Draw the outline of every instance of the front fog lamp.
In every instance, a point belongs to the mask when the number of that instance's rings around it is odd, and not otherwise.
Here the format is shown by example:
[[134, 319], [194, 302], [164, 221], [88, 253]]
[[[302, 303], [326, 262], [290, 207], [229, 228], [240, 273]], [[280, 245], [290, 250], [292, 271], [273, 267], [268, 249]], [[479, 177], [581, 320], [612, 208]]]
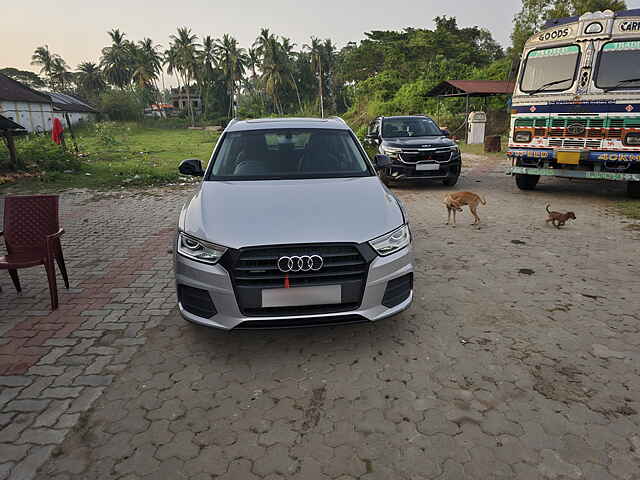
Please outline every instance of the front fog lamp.
[[228, 250], [224, 247], [207, 242], [185, 234], [181, 232], [178, 236], [178, 253], [188, 258], [205, 263], [212, 264], [216, 264], [224, 254]]
[[403, 225], [403, 226], [391, 232], [369, 242], [370, 244], [380, 256], [387, 256], [407, 247], [411, 241], [410, 231], [408, 225]]
[[527, 131], [520, 131], [515, 133], [514, 137], [514, 141], [517, 143], [527, 143], [531, 142], [532, 136], [531, 132]]
[[631, 146], [640, 146], [640, 132], [634, 132], [627, 134], [624, 144]]

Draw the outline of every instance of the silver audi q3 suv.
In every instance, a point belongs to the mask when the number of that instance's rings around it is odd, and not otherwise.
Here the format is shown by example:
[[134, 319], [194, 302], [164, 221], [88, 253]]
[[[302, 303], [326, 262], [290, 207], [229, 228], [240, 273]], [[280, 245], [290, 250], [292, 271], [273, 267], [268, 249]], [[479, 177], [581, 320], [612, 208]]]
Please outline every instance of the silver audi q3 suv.
[[226, 128], [215, 147], [206, 171], [198, 159], [184, 160], [179, 167], [182, 174], [205, 177], [198, 191], [184, 206], [180, 215], [175, 252], [175, 270], [180, 312], [187, 321], [222, 329], [299, 327], [375, 321], [394, 315], [408, 308], [413, 298], [413, 261], [408, 219], [400, 202], [379, 179], [375, 171], [390, 165], [389, 157], [379, 155], [371, 162], [351, 129], [339, 118], [326, 119], [275, 119], [234, 121]]

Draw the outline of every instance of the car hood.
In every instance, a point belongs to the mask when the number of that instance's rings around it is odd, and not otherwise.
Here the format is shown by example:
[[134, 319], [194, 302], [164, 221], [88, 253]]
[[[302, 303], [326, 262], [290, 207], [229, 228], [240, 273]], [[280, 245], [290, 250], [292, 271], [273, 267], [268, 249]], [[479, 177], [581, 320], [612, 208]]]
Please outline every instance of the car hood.
[[383, 146], [394, 148], [433, 148], [451, 146], [456, 145], [454, 141], [446, 137], [433, 137], [418, 137], [396, 138], [387, 138], [383, 139]]
[[240, 248], [250, 246], [307, 243], [329, 243], [334, 242], [363, 243], [393, 230], [404, 223], [404, 216], [398, 201], [376, 176], [358, 178], [255, 181], [205, 181], [198, 192], [185, 206], [182, 212], [179, 225], [182, 230], [196, 237], [231, 248]]

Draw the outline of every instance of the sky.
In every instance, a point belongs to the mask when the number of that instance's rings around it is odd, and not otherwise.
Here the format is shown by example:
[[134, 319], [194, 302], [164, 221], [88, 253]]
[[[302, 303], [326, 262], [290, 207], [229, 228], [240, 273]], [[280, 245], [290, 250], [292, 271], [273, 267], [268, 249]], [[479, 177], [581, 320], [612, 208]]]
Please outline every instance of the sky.
[[[110, 43], [106, 31], [116, 27], [126, 33], [128, 39], [137, 41], [147, 36], [165, 47], [169, 42], [169, 36], [180, 26], [188, 26], [200, 37], [210, 35], [217, 39], [227, 32], [237, 38], [242, 47], [250, 47], [262, 27], [269, 27], [274, 34], [290, 37], [298, 48], [309, 41], [309, 37], [331, 38], [339, 48], [348, 42], [362, 40], [364, 32], [374, 30], [398, 30], [408, 27], [433, 28], [433, 17], [445, 15], [456, 17], [460, 26], [479, 26], [489, 29], [497, 41], [505, 47], [509, 45], [513, 17], [520, 8], [521, 0], [366, 0], [226, 0], [155, 0], [151, 1], [129, 0], [111, 0], [99, 3], [94, 0], [31, 0], [5, 2], [0, 11], [0, 67], [14, 67], [27, 70], [38, 70], [29, 64], [34, 48], [46, 44], [55, 53], [61, 55], [73, 70], [82, 61], [99, 62], [101, 48]], [[640, 8], [640, 0], [627, 0], [628, 8]]]

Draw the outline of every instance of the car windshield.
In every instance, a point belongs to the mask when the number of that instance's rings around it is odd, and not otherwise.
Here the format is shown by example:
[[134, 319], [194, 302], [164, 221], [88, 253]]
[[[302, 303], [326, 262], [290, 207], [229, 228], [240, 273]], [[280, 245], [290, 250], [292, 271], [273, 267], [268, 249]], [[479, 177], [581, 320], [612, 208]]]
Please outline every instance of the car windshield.
[[596, 86], [603, 89], [628, 88], [632, 88], [636, 89], [640, 88], [640, 41], [627, 41], [625, 42], [614, 42], [606, 44], [603, 48], [600, 59], [596, 81]]
[[573, 85], [577, 64], [580, 54], [580, 50], [578, 46], [570, 46], [537, 50], [532, 51], [528, 54], [521, 82], [521, 91], [526, 92], [561, 91], [569, 89]]
[[279, 129], [277, 130], [260, 130], [228, 133], [224, 136], [222, 144], [215, 158], [209, 179], [218, 180], [274, 180], [314, 178], [359, 177], [373, 175], [365, 158], [349, 132], [340, 130], [300, 129]]
[[389, 138], [414, 137], [433, 136], [441, 136], [442, 132], [437, 126], [434, 121], [428, 118], [416, 117], [408, 117], [406, 118], [388, 118], [383, 120], [382, 138]]

